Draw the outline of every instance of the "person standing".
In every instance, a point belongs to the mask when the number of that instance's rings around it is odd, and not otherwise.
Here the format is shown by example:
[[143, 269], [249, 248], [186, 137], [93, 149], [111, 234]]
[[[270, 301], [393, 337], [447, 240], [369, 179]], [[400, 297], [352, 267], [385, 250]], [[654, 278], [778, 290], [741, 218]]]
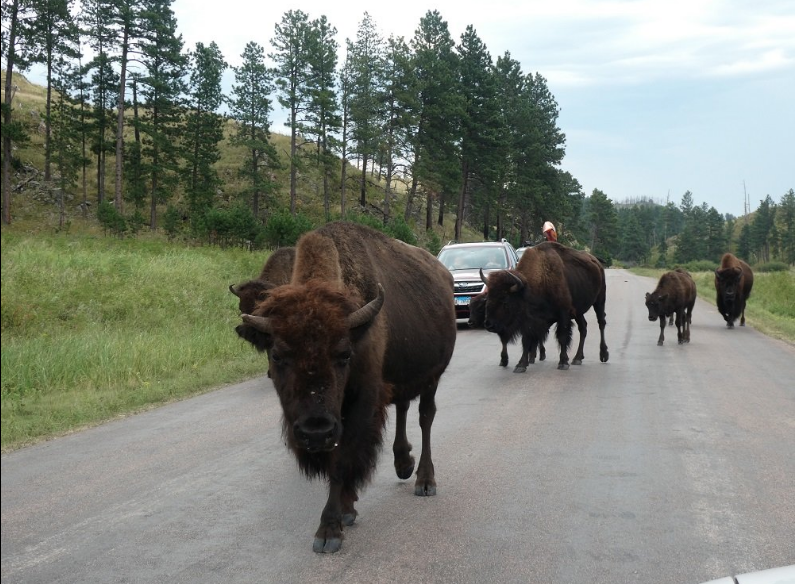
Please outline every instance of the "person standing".
[[546, 221], [543, 225], [542, 232], [547, 241], [557, 242], [557, 233], [555, 228], [552, 222]]

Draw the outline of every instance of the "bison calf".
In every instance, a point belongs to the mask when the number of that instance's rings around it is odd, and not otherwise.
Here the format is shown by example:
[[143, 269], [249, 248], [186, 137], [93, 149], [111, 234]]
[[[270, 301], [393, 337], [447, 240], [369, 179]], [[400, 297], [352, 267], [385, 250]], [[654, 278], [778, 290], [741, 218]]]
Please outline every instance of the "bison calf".
[[664, 332], [666, 324], [666, 318], [675, 318], [675, 323], [677, 327], [677, 336], [679, 345], [690, 341], [690, 328], [692, 317], [692, 312], [696, 298], [696, 285], [688, 271], [678, 269], [664, 273], [660, 278], [654, 291], [646, 294], [645, 304], [648, 310], [648, 319], [653, 322], [659, 319], [660, 333], [657, 343], [661, 347], [664, 343]]

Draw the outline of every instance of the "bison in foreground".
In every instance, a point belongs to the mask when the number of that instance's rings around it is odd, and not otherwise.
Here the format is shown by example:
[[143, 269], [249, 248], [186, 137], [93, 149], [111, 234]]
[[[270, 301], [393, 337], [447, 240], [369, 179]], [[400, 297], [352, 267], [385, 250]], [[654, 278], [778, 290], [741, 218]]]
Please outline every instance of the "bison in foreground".
[[239, 298], [239, 309], [241, 313], [250, 314], [258, 303], [264, 300], [272, 288], [290, 282], [295, 258], [295, 247], [281, 247], [271, 253], [257, 279], [247, 281], [236, 286], [230, 284], [229, 291]]
[[268, 356], [272, 380], [283, 409], [283, 432], [302, 472], [309, 478], [322, 477], [328, 480], [328, 496], [312, 546], [315, 552], [337, 552], [341, 547], [344, 525], [351, 525], [356, 519], [355, 501], [374, 471], [385, 428], [388, 404], [396, 404], [396, 432], [393, 449], [396, 474], [403, 479], [411, 478], [415, 463], [406, 434], [406, 418], [410, 401], [418, 397], [422, 445], [415, 486], [415, 495], [428, 496], [436, 494], [434, 467], [431, 456], [431, 428], [436, 411], [435, 398], [438, 383], [451, 358], [456, 336], [452, 275], [431, 253], [391, 238], [375, 230], [356, 224], [336, 221], [306, 234], [298, 241], [291, 283], [275, 288], [235, 330]]
[[579, 345], [572, 364], [581, 364], [584, 357], [583, 347], [588, 330], [584, 315], [592, 306], [596, 313], [600, 331], [600, 362], [607, 362], [609, 355], [604, 336], [606, 291], [604, 268], [597, 258], [589, 253], [573, 249], [555, 242], [543, 242], [525, 251], [515, 270], [504, 270], [492, 272], [487, 279], [482, 276], [488, 288], [485, 327], [492, 332], [510, 337], [522, 336], [524, 348], [522, 359], [515, 368], [514, 372], [524, 372], [528, 363], [533, 363], [537, 344], [552, 324], [556, 324], [556, 336], [560, 349], [559, 369], [569, 369], [568, 349], [572, 338], [572, 318], [576, 321], [580, 335]]
[[753, 272], [748, 264], [730, 253], [725, 253], [722, 257], [720, 266], [715, 272], [715, 286], [717, 294], [717, 307], [727, 324], [727, 328], [733, 328], [735, 319], [740, 318], [740, 327], [745, 325], [744, 311], [753, 286]]
[[[484, 328], [486, 314], [487, 290], [471, 298], [469, 306], [470, 314], [468, 322], [469, 327], [474, 328]], [[507, 367], [509, 360], [508, 356], [507, 345], [515, 339], [502, 332], [499, 336], [502, 346], [500, 356], [500, 366]], [[539, 358], [542, 362], [546, 359], [544, 344], [543, 344], [546, 339], [546, 333], [542, 338], [538, 340]], [[528, 358], [523, 355], [524, 360]], [[520, 331], [516, 331], [517, 336]], [[533, 354], [533, 361], [535, 357]]]
[[664, 332], [666, 324], [666, 317], [671, 318], [675, 317], [675, 323], [677, 327], [677, 336], [679, 345], [690, 341], [690, 327], [692, 319], [692, 312], [696, 298], [696, 285], [689, 273], [682, 269], [665, 272], [660, 278], [654, 292], [646, 293], [645, 302], [648, 312], [648, 319], [653, 322], [659, 319], [660, 333], [657, 343], [661, 347], [664, 343]]

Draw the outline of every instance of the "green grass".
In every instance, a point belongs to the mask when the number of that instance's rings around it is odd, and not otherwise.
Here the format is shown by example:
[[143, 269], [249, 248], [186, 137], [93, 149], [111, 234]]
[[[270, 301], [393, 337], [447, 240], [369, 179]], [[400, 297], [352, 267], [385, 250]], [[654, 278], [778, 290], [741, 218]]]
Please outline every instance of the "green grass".
[[[747, 323], [766, 335], [795, 344], [795, 270], [788, 271], [763, 273], [758, 272], [754, 273], [754, 284], [745, 312]], [[716, 306], [716, 295], [713, 272], [693, 272], [692, 276], [696, 282], [698, 297]], [[633, 268], [629, 270], [639, 275], [652, 277], [656, 279], [666, 271], [641, 268]]]
[[161, 241], [118, 240], [87, 236], [13, 234], [5, 230], [2, 237], [2, 447], [4, 451], [198, 393], [266, 372], [266, 361], [236, 336], [233, 329], [238, 320], [236, 299], [228, 290], [229, 285], [257, 276], [267, 254], [205, 247], [190, 248]]

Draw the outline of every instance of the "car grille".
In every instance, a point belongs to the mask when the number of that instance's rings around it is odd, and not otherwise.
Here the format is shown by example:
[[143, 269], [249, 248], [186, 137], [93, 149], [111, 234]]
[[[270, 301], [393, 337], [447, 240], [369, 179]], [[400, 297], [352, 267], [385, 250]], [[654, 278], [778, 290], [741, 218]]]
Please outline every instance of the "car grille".
[[484, 286], [483, 282], [455, 282], [454, 289], [455, 293], [472, 293], [476, 294], [481, 292]]

